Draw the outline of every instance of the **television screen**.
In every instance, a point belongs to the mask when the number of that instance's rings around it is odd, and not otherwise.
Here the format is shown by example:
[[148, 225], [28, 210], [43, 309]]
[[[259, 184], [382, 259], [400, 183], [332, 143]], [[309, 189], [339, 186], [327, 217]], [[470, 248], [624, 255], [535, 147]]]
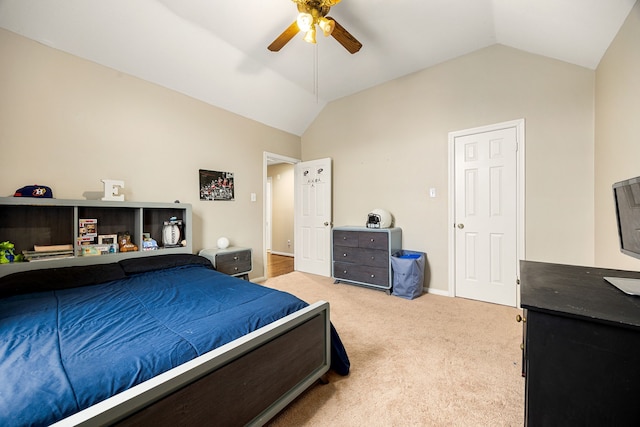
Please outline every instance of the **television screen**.
[[613, 187], [616, 209], [618, 231], [620, 242], [620, 247], [622, 252], [633, 257], [640, 258], [640, 177], [639, 177], [616, 183]]

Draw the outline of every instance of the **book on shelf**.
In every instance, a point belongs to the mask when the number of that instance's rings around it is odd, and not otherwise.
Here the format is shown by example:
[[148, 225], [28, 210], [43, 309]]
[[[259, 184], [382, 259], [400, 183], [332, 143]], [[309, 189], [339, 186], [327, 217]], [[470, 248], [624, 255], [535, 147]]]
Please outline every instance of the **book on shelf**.
[[42, 246], [38, 246], [37, 250], [35, 245], [33, 251], [26, 250], [22, 251], [24, 257], [26, 261], [37, 261], [57, 259], [64, 258], [69, 258], [74, 256], [73, 245], [55, 245], [46, 247], [54, 249], [46, 249]]
[[33, 258], [29, 257], [25, 257], [26, 262], [38, 262], [52, 260], [71, 258], [72, 258], [76, 257], [72, 254], [68, 254], [64, 255], [49, 256], [43, 257], [37, 257]]
[[60, 245], [34, 245], [34, 251], [37, 252], [47, 252], [56, 251], [69, 250], [73, 250], [73, 244], [62, 244]]

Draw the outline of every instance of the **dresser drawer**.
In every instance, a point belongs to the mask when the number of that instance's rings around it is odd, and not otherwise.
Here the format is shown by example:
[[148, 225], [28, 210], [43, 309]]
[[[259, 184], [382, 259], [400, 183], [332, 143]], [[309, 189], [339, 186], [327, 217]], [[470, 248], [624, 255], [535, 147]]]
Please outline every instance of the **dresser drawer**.
[[374, 267], [356, 264], [339, 262], [334, 262], [334, 276], [335, 278], [381, 286], [389, 286], [389, 270], [388, 266], [382, 267]]
[[358, 247], [359, 241], [359, 233], [352, 231], [339, 231], [335, 230], [333, 236], [333, 244], [338, 246], [349, 247]]
[[358, 246], [362, 248], [379, 249], [384, 250], [388, 250], [389, 244], [388, 235], [387, 233], [371, 232], [359, 232], [358, 235]]
[[387, 250], [383, 250], [360, 248], [355, 248], [340, 246], [334, 246], [334, 260], [337, 262], [354, 263], [376, 267], [384, 267], [389, 265], [389, 254]]

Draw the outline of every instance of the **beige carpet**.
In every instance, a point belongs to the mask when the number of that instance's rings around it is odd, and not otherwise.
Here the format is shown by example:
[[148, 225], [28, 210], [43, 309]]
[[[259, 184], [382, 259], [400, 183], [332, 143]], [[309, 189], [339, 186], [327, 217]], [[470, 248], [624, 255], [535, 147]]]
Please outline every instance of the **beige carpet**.
[[342, 339], [351, 360], [351, 374], [345, 378], [331, 372], [329, 385], [315, 385], [267, 424], [272, 427], [285, 426], [522, 426], [524, 418], [524, 380], [521, 376], [521, 354], [522, 326], [514, 320], [518, 309], [463, 299], [425, 294], [412, 301], [389, 295], [381, 291], [345, 284], [336, 284], [329, 278], [294, 272], [265, 281], [264, 285], [289, 292], [310, 303], [320, 300], [329, 301], [331, 308], [331, 319]]

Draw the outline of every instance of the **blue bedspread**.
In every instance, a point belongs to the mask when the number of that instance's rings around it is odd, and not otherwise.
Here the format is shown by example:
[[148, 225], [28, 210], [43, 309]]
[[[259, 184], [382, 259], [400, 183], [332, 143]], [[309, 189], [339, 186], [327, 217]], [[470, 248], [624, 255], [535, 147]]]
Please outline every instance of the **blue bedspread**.
[[202, 266], [186, 266], [134, 275], [125, 279], [85, 287], [12, 296], [0, 300], [0, 425], [46, 425], [76, 412], [298, 310], [308, 305], [292, 295], [227, 276]]

